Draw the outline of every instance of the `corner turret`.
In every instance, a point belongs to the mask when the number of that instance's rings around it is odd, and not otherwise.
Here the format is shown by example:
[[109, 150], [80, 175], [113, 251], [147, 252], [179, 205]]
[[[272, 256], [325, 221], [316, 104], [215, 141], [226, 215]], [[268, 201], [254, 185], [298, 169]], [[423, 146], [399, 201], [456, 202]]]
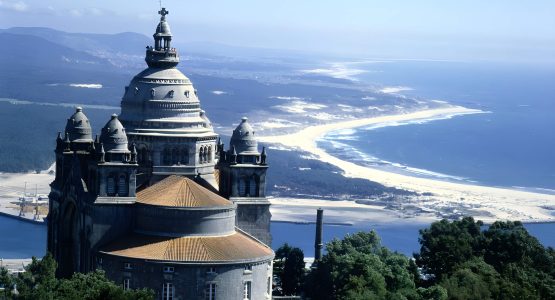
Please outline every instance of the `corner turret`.
[[237, 204], [237, 226], [255, 237], [267, 245], [271, 244], [270, 225], [271, 214], [269, 210], [270, 203], [266, 197], [265, 193], [267, 164], [267, 154], [264, 147], [261, 154], [258, 149], [258, 142], [256, 138], [254, 129], [249, 123], [247, 118], [243, 117], [241, 121], [234, 131], [230, 140], [230, 149], [226, 151], [221, 143], [218, 148], [219, 159], [217, 167], [219, 171], [219, 189], [220, 195], [231, 200]]

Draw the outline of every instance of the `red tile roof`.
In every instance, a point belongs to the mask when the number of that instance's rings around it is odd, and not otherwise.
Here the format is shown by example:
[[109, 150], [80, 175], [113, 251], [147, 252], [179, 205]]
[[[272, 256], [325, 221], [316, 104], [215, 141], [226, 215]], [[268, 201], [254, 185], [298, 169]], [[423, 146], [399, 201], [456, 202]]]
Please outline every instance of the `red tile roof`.
[[152, 205], [178, 207], [210, 207], [231, 206], [232, 202], [208, 190], [187, 177], [172, 175], [137, 193], [137, 202], [140, 203]]
[[102, 249], [101, 253], [129, 258], [155, 260], [185, 262], [212, 262], [219, 263], [230, 262], [251, 261], [256, 259], [271, 258], [273, 254], [272, 250], [267, 246], [247, 235], [241, 232], [237, 232], [227, 236], [205, 236], [171, 237], [153, 236], [138, 234], [133, 234], [110, 244]]

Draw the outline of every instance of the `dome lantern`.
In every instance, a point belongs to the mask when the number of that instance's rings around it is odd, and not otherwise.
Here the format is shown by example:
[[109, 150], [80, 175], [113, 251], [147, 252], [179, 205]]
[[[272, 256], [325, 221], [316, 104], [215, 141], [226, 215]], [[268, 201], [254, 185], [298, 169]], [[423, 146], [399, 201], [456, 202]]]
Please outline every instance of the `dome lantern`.
[[149, 67], [162, 68], [168, 68], [175, 67], [179, 62], [179, 57], [176, 49], [171, 47], [172, 36], [169, 24], [166, 20], [166, 16], [170, 12], [163, 7], [158, 13], [161, 15], [160, 20], [153, 35], [154, 39], [154, 47], [148, 46], [147, 48], [145, 60]]

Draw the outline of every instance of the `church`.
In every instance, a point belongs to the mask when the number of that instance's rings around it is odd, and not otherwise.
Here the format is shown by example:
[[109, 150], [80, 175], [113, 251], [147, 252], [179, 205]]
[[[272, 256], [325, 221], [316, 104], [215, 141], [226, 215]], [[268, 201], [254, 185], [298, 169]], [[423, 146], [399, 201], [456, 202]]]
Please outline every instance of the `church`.
[[112, 115], [94, 139], [91, 125], [82, 108], [78, 107], [68, 120], [65, 129], [56, 139], [56, 176], [49, 195], [48, 236], [47, 247], [58, 263], [57, 276], [68, 277], [77, 272], [85, 273], [98, 269], [104, 270], [108, 278], [122, 285], [124, 289], [151, 288], [159, 299], [270, 299], [272, 286], [272, 261], [275, 255], [271, 248], [269, 200], [265, 196], [266, 173], [268, 169], [266, 151], [259, 149], [255, 133], [247, 118], [243, 118], [232, 134], [229, 147], [221, 143], [199, 101], [196, 90], [189, 79], [175, 67], [179, 64], [179, 53], [171, 45], [173, 36], [166, 18], [168, 11], [163, 7], [159, 12], [161, 17], [154, 34], [154, 46], [147, 46], [145, 60], [148, 67], [133, 78], [125, 90], [121, 103], [121, 115]]

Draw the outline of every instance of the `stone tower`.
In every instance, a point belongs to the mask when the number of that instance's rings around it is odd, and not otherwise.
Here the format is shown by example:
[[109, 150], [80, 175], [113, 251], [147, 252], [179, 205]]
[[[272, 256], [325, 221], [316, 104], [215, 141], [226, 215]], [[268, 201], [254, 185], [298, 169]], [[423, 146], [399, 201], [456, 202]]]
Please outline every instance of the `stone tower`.
[[129, 141], [135, 143], [137, 148], [139, 165], [138, 180], [139, 185], [146, 183], [151, 184], [169, 175], [174, 174], [189, 176], [199, 176], [212, 185], [217, 185], [214, 179], [214, 173], [216, 142], [218, 136], [213, 130], [211, 122], [201, 108], [197, 93], [190, 80], [176, 68], [179, 62], [179, 56], [177, 50], [171, 47], [172, 34], [166, 16], [169, 12], [162, 8], [160, 12], [161, 18], [154, 35], [154, 47], [147, 47], [145, 60], [148, 68], [136, 75], [125, 89], [125, 93], [121, 102], [121, 119], [124, 126], [127, 130]]
[[119, 236], [129, 230], [133, 219], [128, 205], [135, 204], [136, 152], [132, 146], [129, 150], [125, 129], [114, 114], [102, 130], [100, 137], [93, 141], [91, 137], [91, 129], [88, 119], [79, 107], [76, 112], [69, 118], [65, 131], [65, 140], [58, 136], [56, 151], [56, 176], [51, 185], [51, 192], [49, 196], [50, 205], [48, 221], [48, 234], [47, 247], [59, 264], [57, 272], [59, 276], [66, 277], [70, 276], [75, 272], [88, 272], [93, 266], [92, 255], [102, 243]]
[[269, 210], [270, 204], [265, 194], [266, 186], [266, 172], [268, 168], [266, 161], [266, 152], [264, 147], [261, 154], [258, 149], [258, 143], [255, 136], [255, 132], [245, 116], [241, 122], [233, 132], [230, 142], [230, 149], [225, 152], [222, 144], [219, 145], [219, 162], [217, 167], [219, 171], [219, 187], [220, 195], [229, 199], [237, 204], [237, 226], [249, 233], [267, 245], [271, 245], [270, 224], [271, 214]]

